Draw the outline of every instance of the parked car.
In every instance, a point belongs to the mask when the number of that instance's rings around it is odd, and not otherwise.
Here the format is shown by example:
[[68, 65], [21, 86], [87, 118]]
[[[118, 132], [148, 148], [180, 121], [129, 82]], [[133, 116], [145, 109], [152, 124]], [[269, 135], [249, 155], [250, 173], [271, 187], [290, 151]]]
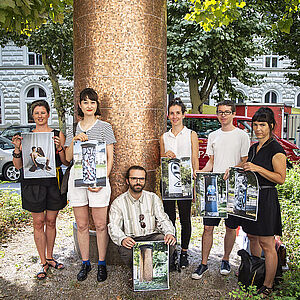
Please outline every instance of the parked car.
[[[184, 125], [189, 128], [193, 130], [197, 133], [199, 141], [199, 165], [201, 170], [205, 166], [209, 158], [206, 153], [208, 134], [213, 131], [218, 129], [221, 127], [216, 115], [200, 114], [186, 114], [184, 121]], [[298, 147], [294, 144], [275, 135], [274, 136], [284, 149], [290, 162], [300, 162], [300, 151]], [[233, 123], [236, 126], [247, 132], [252, 142], [256, 141], [255, 139], [255, 135], [251, 135], [252, 130], [251, 125], [251, 118], [243, 116], [235, 116]]]
[[35, 129], [35, 125], [28, 125], [20, 126], [12, 125], [5, 129], [0, 133], [0, 136], [7, 138], [11, 140], [14, 135], [18, 133], [25, 133], [32, 132], [33, 129]]
[[13, 149], [14, 151], [14, 146], [10, 140], [4, 137], [0, 137], [0, 176], [2, 175], [6, 181], [14, 181], [19, 179], [20, 177], [20, 171], [14, 167], [12, 160], [13, 159], [12, 154]]

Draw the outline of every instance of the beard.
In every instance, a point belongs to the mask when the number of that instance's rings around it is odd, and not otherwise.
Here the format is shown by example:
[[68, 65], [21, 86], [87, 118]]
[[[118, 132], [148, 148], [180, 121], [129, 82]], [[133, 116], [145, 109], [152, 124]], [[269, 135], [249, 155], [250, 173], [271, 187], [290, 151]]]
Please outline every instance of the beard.
[[145, 185], [146, 184], [140, 185], [142, 184], [138, 184], [138, 183], [133, 185], [129, 183], [129, 187], [133, 192], [138, 193], [139, 193], [144, 189]]

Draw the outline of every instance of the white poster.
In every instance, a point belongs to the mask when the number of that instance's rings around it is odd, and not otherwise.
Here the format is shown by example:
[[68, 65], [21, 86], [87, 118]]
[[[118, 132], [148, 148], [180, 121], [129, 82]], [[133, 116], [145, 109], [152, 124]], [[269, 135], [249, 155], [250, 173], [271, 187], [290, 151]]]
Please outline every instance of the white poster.
[[22, 133], [22, 153], [24, 176], [25, 179], [34, 178], [41, 178], [56, 177], [55, 152], [55, 146], [53, 138], [55, 133], [51, 132], [39, 132], [37, 133]]

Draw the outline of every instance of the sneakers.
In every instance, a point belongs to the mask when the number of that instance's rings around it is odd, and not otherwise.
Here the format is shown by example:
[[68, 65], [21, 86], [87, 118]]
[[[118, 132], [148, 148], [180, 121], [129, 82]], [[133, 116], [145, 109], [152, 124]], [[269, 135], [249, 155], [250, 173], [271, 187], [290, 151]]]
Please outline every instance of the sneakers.
[[179, 261], [180, 268], [184, 269], [185, 268], [189, 266], [188, 258], [188, 254], [185, 252], [181, 252], [180, 257], [180, 263]]
[[227, 275], [229, 274], [231, 270], [229, 262], [225, 260], [222, 260], [220, 271], [221, 274], [223, 275]]
[[192, 279], [193, 279], [197, 280], [202, 278], [203, 274], [207, 271], [208, 271], [208, 266], [206, 265], [200, 264], [193, 274], [192, 275]]

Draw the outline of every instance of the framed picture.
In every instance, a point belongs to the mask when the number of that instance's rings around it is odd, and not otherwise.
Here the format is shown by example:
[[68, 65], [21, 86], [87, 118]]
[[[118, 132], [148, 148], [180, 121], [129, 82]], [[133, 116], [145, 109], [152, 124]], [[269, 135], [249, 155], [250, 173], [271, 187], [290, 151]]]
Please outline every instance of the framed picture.
[[244, 218], [249, 219], [254, 221], [257, 220], [258, 200], [259, 196], [259, 186], [256, 174], [250, 171], [245, 171], [240, 168], [230, 168], [228, 184], [228, 212], [229, 214]]
[[162, 196], [163, 200], [175, 200], [173, 199], [189, 200], [193, 199], [192, 169], [191, 160], [189, 157], [183, 157], [179, 159], [177, 158], [173, 159], [167, 158], [162, 158], [161, 161], [162, 178], [161, 182], [162, 188]]
[[74, 175], [75, 187], [106, 187], [107, 169], [106, 143], [92, 140], [90, 141], [83, 142], [79, 141], [74, 141], [73, 155], [74, 165]]
[[36, 178], [43, 178], [56, 177], [55, 151], [55, 146], [53, 138], [55, 134], [52, 132], [40, 132], [36, 133], [22, 133], [21, 135], [23, 139], [22, 142], [22, 153], [24, 176], [25, 179]]
[[134, 245], [133, 250], [133, 287], [134, 291], [143, 291], [164, 290], [169, 289], [169, 246], [164, 243], [164, 241], [147, 241], [143, 242], [138, 242]]
[[195, 184], [196, 188], [196, 199], [195, 203], [196, 209], [197, 214], [203, 217], [218, 218], [227, 218], [227, 193], [226, 182], [223, 178], [224, 174], [223, 173], [203, 172], [197, 172], [196, 180]]

